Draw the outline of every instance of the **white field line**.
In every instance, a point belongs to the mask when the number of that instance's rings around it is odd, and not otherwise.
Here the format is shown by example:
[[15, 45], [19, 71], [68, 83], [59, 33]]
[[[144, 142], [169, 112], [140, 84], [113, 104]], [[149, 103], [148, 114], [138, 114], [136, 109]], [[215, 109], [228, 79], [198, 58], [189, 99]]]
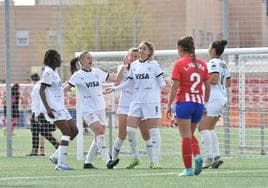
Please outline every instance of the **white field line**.
[[[111, 177], [111, 174], [104, 175], [102, 174], [90, 174], [86, 175], [79, 175], [53, 176], [38, 176], [32, 177], [34, 176], [28, 177], [4, 177], [0, 178], [0, 181], [5, 180], [22, 180], [39, 179], [48, 179], [67, 178], [74, 178], [93, 177], [103, 177], [108, 176], [106, 177]], [[202, 174], [218, 174], [243, 173], [247, 173], [264, 172], [268, 172], [268, 168], [267, 170], [263, 169], [265, 170], [244, 170], [236, 171], [238, 170], [231, 171], [227, 171], [215, 172], [217, 171], [211, 172], [202, 172]], [[156, 176], [171, 175], [175, 175], [179, 173], [177, 172], [172, 172], [168, 173], [156, 173], [138, 174], [134, 174], [136, 175], [131, 174], [131, 175], [120, 174], [121, 178], [122, 176], [123, 175], [125, 177], [130, 177], [137, 176], [135, 177]], [[58, 172], [61, 173], [65, 173], [63, 172]]]

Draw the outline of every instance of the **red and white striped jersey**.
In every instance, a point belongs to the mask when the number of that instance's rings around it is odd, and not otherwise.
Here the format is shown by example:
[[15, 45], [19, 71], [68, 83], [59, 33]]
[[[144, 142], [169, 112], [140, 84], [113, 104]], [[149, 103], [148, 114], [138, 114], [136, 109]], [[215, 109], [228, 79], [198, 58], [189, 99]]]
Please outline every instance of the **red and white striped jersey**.
[[209, 76], [208, 69], [206, 64], [203, 60], [196, 58], [196, 62], [192, 62], [192, 56], [186, 56], [182, 58], [181, 58], [175, 62], [172, 73], [172, 80], [176, 80], [180, 82], [178, 92], [177, 90], [176, 98], [176, 102], [185, 102], [204, 103], [203, 89], [203, 85], [204, 81], [208, 80]]

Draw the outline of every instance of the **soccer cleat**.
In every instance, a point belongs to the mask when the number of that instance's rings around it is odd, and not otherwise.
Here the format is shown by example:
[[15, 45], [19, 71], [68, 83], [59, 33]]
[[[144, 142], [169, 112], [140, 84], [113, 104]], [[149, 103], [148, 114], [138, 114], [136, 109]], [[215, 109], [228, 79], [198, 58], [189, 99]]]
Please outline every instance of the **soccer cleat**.
[[69, 165], [62, 164], [60, 165], [56, 165], [55, 169], [59, 171], [64, 171], [75, 170], [73, 168], [68, 166]]
[[107, 164], [107, 168], [109, 169], [113, 169], [119, 162], [119, 158], [115, 159], [117, 160], [110, 160]]
[[28, 154], [25, 155], [28, 156], [38, 156], [38, 153], [32, 152]]
[[208, 158], [205, 160], [205, 164], [203, 165], [203, 169], [206, 169], [210, 167], [214, 164], [214, 162], [212, 158]]
[[97, 169], [95, 166], [90, 163], [85, 163], [83, 167], [85, 169]]
[[194, 175], [199, 175], [201, 173], [203, 164], [203, 160], [201, 156], [199, 156], [195, 158], [195, 166]]
[[132, 169], [136, 166], [140, 164], [142, 162], [138, 159], [133, 159], [130, 164], [127, 168], [128, 169]]
[[189, 169], [184, 169], [183, 172], [178, 175], [179, 176], [193, 176], [193, 172], [191, 168]]
[[222, 162], [224, 161], [220, 160], [220, 156], [217, 156], [214, 158], [214, 162], [211, 167], [214, 168], [219, 168], [219, 166], [220, 166], [224, 163]]
[[150, 164], [150, 168], [153, 169], [162, 169], [162, 168], [159, 162], [153, 163], [155, 162], [151, 162]]
[[52, 163], [56, 165], [57, 165], [58, 161], [59, 160], [55, 157], [51, 156], [49, 158]]

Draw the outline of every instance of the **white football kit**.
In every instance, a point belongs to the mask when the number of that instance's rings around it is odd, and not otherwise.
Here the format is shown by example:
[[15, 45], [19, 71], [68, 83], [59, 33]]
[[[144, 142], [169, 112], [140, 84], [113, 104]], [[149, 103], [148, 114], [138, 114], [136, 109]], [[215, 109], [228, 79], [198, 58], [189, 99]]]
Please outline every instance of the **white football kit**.
[[89, 125], [97, 121], [98, 121], [103, 125], [107, 125], [107, 123], [105, 113], [105, 100], [103, 94], [103, 89], [102, 85], [104, 81], [106, 81], [109, 75], [109, 74], [97, 68], [94, 68], [89, 71], [83, 70], [79, 70], [73, 74], [68, 82], [71, 86], [75, 86], [77, 89], [79, 95], [81, 107], [81, 110], [83, 118], [87, 123]]
[[153, 118], [161, 118], [160, 96], [161, 92], [161, 88], [164, 84], [163, 77], [163, 72], [159, 65], [157, 61], [153, 60], [149, 60], [142, 63], [137, 60], [131, 65], [128, 76], [129, 82], [131, 82], [131, 86], [133, 91], [133, 95], [132, 100], [130, 104], [128, 116], [140, 117], [144, 119]]
[[[122, 89], [121, 91], [118, 105], [117, 114], [128, 114], [130, 104], [132, 100], [133, 94], [133, 88], [131, 86], [127, 86], [127, 87]], [[123, 71], [123, 78], [121, 82], [122, 83], [124, 83], [127, 79], [129, 70], [128, 70], [126, 66], [124, 66]]]
[[54, 114], [55, 118], [50, 118], [48, 115], [43, 103], [40, 106], [41, 112], [45, 112], [45, 118], [52, 123], [59, 120], [68, 120], [72, 119], [71, 115], [65, 107], [64, 102], [64, 93], [63, 88], [60, 77], [59, 76], [57, 70], [54, 71], [51, 67], [46, 66], [42, 75], [42, 79], [41, 79], [40, 83], [48, 85], [45, 90], [45, 93], [48, 104], [51, 108], [55, 110]]
[[217, 58], [212, 58], [208, 63], [208, 70], [210, 74], [214, 73], [218, 73], [219, 75], [219, 83], [216, 85], [211, 85], [210, 96], [209, 100], [206, 106], [207, 110], [207, 116], [217, 116], [221, 114], [227, 102], [227, 93], [225, 85], [226, 85], [226, 80], [231, 78], [230, 77], [230, 72], [229, 68], [225, 62], [224, 60]]

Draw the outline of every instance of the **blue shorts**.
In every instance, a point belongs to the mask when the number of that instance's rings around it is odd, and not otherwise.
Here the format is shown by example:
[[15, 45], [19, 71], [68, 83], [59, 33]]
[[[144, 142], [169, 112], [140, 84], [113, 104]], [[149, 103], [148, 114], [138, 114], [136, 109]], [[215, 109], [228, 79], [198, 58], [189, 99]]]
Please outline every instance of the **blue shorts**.
[[197, 123], [201, 120], [203, 113], [204, 109], [204, 105], [199, 103], [187, 102], [177, 102], [176, 105], [176, 118], [183, 119], [190, 119], [192, 123]]

